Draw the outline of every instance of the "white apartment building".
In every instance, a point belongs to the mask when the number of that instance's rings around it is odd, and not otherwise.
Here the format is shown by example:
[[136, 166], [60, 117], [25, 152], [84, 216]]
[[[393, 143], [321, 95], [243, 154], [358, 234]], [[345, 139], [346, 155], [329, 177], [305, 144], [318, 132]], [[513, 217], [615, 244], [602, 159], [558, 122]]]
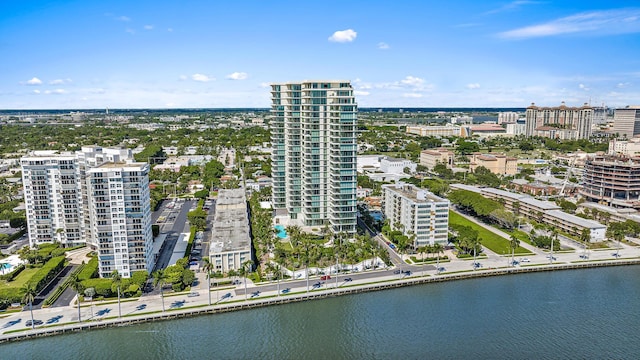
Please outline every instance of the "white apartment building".
[[357, 106], [351, 84], [347, 81], [305, 81], [271, 85], [272, 117], [270, 122], [272, 146], [273, 206], [277, 214], [294, 224], [305, 226], [321, 226], [329, 224], [333, 232], [346, 232], [352, 234], [356, 232], [356, 155], [357, 147], [356, 138]]
[[406, 133], [421, 136], [438, 136], [442, 137], [457, 136], [463, 136], [462, 131], [462, 127], [458, 126], [450, 125], [440, 125], [436, 126], [406, 126]]
[[78, 165], [76, 156], [72, 153], [59, 154], [54, 151], [37, 151], [29, 156], [21, 158], [22, 174], [24, 190], [24, 197], [30, 247], [35, 247], [41, 244], [57, 242], [64, 247], [72, 247], [86, 244], [86, 239], [83, 232], [83, 213], [81, 193], [81, 183], [78, 179]]
[[[76, 153], [59, 153], [55, 151], [37, 151], [21, 159], [30, 247], [45, 243], [59, 242], [64, 248], [87, 244], [91, 249], [97, 251], [100, 261], [100, 276], [110, 276], [111, 272], [117, 269], [123, 277], [129, 277], [133, 270], [152, 270], [150, 251], [152, 243], [149, 194], [148, 164], [135, 163], [130, 149], [103, 148], [98, 146], [86, 146]], [[108, 188], [97, 190], [97, 183], [113, 185], [116, 206], [111, 207], [111, 194], [101, 195], [96, 199], [98, 193], [112, 191]], [[121, 170], [112, 172], [103, 170], [114, 166]], [[105, 222], [114, 227], [109, 231], [105, 231]], [[119, 256], [111, 258], [117, 246]], [[123, 251], [122, 246], [128, 247]]]
[[87, 170], [87, 176], [90, 220], [93, 236], [91, 240], [92, 244], [97, 247], [100, 277], [109, 277], [114, 270], [118, 271], [122, 277], [130, 277], [132, 272], [143, 270], [150, 271], [153, 267], [153, 239], [151, 225], [150, 195], [148, 174], [150, 169], [147, 163], [106, 163], [97, 167]]
[[499, 125], [504, 124], [502, 123], [507, 124], [516, 123], [519, 118], [519, 114], [516, 112], [501, 112], [499, 113], [498, 114], [498, 118], [497, 122]]
[[448, 241], [449, 201], [411, 184], [399, 183], [383, 185], [383, 202], [382, 209], [392, 229], [402, 231], [405, 236], [416, 236], [411, 247], [416, 248], [437, 243], [446, 245]]
[[245, 192], [243, 188], [238, 189], [220, 189], [218, 195], [210, 245], [210, 251], [209, 255], [211, 264], [214, 266], [214, 271], [220, 271], [225, 274], [231, 270], [240, 270], [245, 262], [252, 259], [252, 252], [251, 241], [249, 231], [249, 224]]

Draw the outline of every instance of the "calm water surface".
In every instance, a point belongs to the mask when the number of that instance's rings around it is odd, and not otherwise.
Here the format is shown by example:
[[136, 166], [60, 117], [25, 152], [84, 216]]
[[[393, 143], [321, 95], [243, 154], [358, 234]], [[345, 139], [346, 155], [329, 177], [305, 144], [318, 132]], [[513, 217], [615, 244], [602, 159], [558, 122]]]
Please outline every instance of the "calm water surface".
[[271, 359], [464, 359], [567, 359], [637, 359], [640, 353], [640, 266], [633, 266], [540, 273], [433, 284], [238, 312], [87, 332], [0, 345], [0, 359], [246, 359], [250, 358]]

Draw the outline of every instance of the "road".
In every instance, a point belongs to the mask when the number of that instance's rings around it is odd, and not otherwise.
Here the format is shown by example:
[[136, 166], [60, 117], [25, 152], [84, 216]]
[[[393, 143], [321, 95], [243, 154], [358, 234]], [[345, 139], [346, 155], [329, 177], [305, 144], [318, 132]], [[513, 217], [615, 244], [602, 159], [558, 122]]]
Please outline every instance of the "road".
[[[122, 316], [147, 312], [162, 311], [162, 303], [166, 309], [176, 309], [193, 306], [206, 306], [210, 294], [213, 304], [223, 304], [229, 301], [244, 300], [245, 295], [243, 279], [234, 287], [212, 288], [209, 294], [204, 273], [198, 273], [199, 284], [192, 289], [196, 296], [185, 294], [173, 295], [162, 298], [158, 295], [143, 297], [122, 302]], [[405, 278], [437, 277], [449, 273], [470, 272], [474, 270], [471, 260], [454, 260], [440, 264], [446, 268], [442, 274], [438, 275], [433, 266], [424, 266], [424, 273], [416, 271], [416, 266], [404, 265], [403, 270], [412, 270], [411, 275], [396, 273], [397, 268], [338, 275], [338, 287], [363, 285], [369, 283], [399, 280]], [[280, 294], [277, 293], [278, 285], [275, 281], [257, 284], [247, 283], [247, 297], [258, 298], [269, 296], [287, 296], [282, 290], [289, 289], [288, 293], [304, 293], [308, 290], [306, 278], [279, 282]], [[71, 306], [34, 309], [34, 318], [43, 321], [43, 326], [55, 324], [78, 322], [77, 307]], [[106, 317], [118, 317], [118, 306], [114, 300], [109, 303], [83, 304], [81, 316], [84, 322], [90, 319], [98, 321]], [[0, 320], [0, 333], [18, 329], [25, 329], [25, 322], [30, 319], [29, 310], [16, 313], [9, 313]], [[323, 281], [316, 275], [309, 279], [309, 291], [321, 291], [335, 287], [335, 278], [333, 274], [331, 279]], [[483, 267], [474, 271], [488, 271], [497, 268], [505, 268], [509, 257], [500, 257], [500, 259], [487, 259], [479, 260]], [[582, 250], [572, 252], [555, 254], [556, 258], [553, 264], [566, 264], [584, 261], [580, 257]], [[604, 260], [615, 261], [615, 249], [602, 249], [588, 252], [590, 259], [600, 263]], [[640, 259], [640, 247], [627, 246], [620, 249], [621, 259]], [[544, 255], [531, 255], [523, 264], [528, 266], [549, 264], [549, 259]], [[348, 276], [353, 281], [344, 281]], [[521, 256], [515, 259], [523, 260], [525, 258]], [[320, 282], [316, 289], [312, 286]]]

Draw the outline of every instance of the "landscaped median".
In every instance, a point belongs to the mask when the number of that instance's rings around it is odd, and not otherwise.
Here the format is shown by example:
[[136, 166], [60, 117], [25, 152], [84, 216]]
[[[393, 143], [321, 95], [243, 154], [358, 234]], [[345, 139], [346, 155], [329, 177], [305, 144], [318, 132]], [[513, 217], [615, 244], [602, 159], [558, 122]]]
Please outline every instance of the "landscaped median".
[[[449, 212], [449, 223], [470, 227], [478, 232], [478, 236], [480, 239], [483, 246], [496, 253], [502, 255], [507, 255], [511, 254], [511, 248], [508, 240], [481, 226], [465, 218], [461, 215], [451, 210]], [[520, 246], [515, 249], [515, 254], [530, 254], [532, 253], [528, 250]]]

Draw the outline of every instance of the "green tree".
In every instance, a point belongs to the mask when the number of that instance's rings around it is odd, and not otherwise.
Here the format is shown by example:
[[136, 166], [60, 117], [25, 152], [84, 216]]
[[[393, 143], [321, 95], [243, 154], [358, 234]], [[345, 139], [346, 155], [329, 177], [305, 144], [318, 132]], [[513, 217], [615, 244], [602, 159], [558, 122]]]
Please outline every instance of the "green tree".
[[211, 305], [211, 283], [210, 279], [212, 270], [214, 269], [214, 265], [210, 262], [209, 258], [204, 258], [203, 272], [204, 271], [205, 271], [207, 276], [207, 285], [208, 301], [210, 307]]
[[164, 298], [163, 291], [163, 287], [165, 283], [167, 280], [164, 270], [161, 269], [157, 270], [153, 273], [153, 282], [154, 286], [160, 286], [162, 305], [162, 311], [165, 312]]
[[80, 297], [80, 293], [84, 290], [82, 284], [81, 280], [79, 280], [78, 276], [74, 274], [71, 279], [71, 285], [70, 285], [77, 295], [76, 300], [78, 308], [78, 322], [81, 322], [81, 314]]
[[515, 254], [515, 249], [517, 249], [518, 248], [520, 244], [520, 240], [514, 235], [516, 234], [512, 234], [509, 241], [512, 254], [511, 265], [514, 266], [515, 266], [514, 258]]
[[206, 217], [207, 215], [205, 211], [199, 208], [189, 212], [187, 215], [187, 218], [191, 226], [195, 227], [197, 231], [203, 231], [206, 227]]
[[118, 316], [120, 319], [121, 315], [121, 301], [120, 288], [122, 281], [122, 277], [117, 270], [114, 270], [111, 275], [112, 283], [116, 288], [117, 292], [118, 302]]
[[33, 330], [35, 328], [32, 304], [34, 300], [37, 295], [37, 292], [35, 286], [31, 283], [29, 282], [28, 281], [22, 289], [23, 295], [22, 302], [29, 305], [30, 312], [31, 316], [31, 326]]

